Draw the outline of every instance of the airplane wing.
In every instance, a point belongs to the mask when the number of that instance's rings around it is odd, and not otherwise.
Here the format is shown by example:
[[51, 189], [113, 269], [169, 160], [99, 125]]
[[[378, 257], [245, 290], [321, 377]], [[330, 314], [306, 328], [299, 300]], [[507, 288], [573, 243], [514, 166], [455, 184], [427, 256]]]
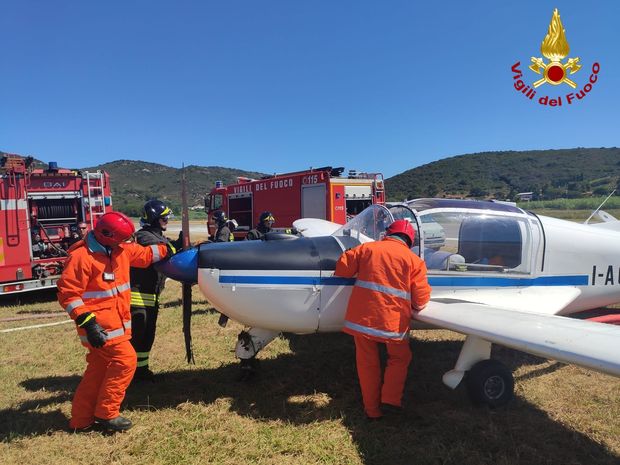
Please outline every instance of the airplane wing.
[[[582, 293], [578, 287], [556, 286], [531, 286], [522, 288], [507, 288], [500, 291], [494, 288], [488, 289], [481, 288], [463, 289], [458, 289], [458, 298], [462, 301], [483, 304], [494, 307], [528, 313], [560, 314]], [[433, 287], [436, 295], [441, 289], [441, 285], [446, 283], [437, 282], [450, 278], [442, 277], [436, 277], [431, 275], [428, 280]]]
[[459, 299], [441, 298], [433, 298], [425, 309], [415, 314], [414, 319], [439, 327], [455, 331], [463, 334], [476, 336], [487, 341], [543, 357], [577, 365], [620, 377], [620, 327], [606, 324], [573, 319], [559, 316], [528, 313], [504, 309], [487, 305], [467, 302]]
[[325, 220], [313, 218], [302, 218], [304, 219], [299, 219], [293, 222], [293, 226], [305, 237], [329, 236], [341, 227], [342, 225]]

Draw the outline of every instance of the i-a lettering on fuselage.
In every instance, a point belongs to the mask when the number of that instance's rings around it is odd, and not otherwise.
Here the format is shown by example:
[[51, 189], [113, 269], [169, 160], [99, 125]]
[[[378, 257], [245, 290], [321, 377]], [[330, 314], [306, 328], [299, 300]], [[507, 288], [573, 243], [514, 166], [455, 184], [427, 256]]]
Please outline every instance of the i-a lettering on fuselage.
[[593, 265], [591, 278], [592, 276], [591, 285], [609, 285], [620, 284], [620, 267], [615, 267], [611, 265], [600, 267]]

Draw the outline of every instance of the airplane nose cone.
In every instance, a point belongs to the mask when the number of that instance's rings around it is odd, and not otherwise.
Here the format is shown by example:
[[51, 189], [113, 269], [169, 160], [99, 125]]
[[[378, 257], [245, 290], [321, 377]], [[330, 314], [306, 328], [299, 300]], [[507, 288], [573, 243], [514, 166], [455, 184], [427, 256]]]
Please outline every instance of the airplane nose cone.
[[173, 255], [170, 259], [156, 263], [154, 266], [157, 271], [172, 279], [186, 283], [197, 283], [197, 266], [198, 248], [192, 248]]

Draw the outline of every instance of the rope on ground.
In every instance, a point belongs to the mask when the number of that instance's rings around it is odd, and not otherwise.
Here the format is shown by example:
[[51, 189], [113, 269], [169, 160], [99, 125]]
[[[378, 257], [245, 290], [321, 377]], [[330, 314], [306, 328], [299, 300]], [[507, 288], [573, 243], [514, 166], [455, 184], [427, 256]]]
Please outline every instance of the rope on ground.
[[73, 323], [73, 320], [69, 319], [64, 321], [60, 322], [51, 323], [35, 325], [20, 327], [1, 330], [0, 329], [0, 333], [5, 333], [23, 330], [40, 328], [64, 324], [67, 323]]
[[35, 319], [50, 318], [64, 316], [68, 315], [63, 311], [59, 312], [40, 314], [34, 314], [14, 317], [4, 318], [0, 319], [0, 323], [5, 322], [10, 322], [15, 321]]

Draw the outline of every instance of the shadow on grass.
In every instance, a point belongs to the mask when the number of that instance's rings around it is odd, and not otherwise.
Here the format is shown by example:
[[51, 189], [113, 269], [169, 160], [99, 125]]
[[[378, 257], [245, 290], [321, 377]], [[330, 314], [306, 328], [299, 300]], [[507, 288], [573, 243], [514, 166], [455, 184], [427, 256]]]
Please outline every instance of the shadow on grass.
[[22, 293], [4, 295], [0, 296], [0, 307], [5, 306], [17, 306], [41, 303], [47, 303], [57, 301], [57, 288], [47, 289]]
[[[340, 334], [287, 336], [293, 353], [262, 360], [258, 377], [249, 383], [238, 382], [239, 366], [230, 364], [211, 369], [191, 369], [168, 372], [164, 383], [149, 383], [132, 386], [127, 393], [124, 409], [131, 416], [131, 410], [174, 408], [183, 403], [212, 403], [221, 398], [230, 399], [232, 412], [263, 422], [278, 421], [301, 425], [330, 420], [340, 421], [350, 432], [363, 462], [370, 465], [389, 463], [444, 464], [518, 464], [618, 464], [618, 457], [593, 440], [550, 419], [545, 412], [518, 397], [506, 408], [495, 410], [471, 406], [462, 387], [453, 392], [441, 383], [441, 374], [452, 368], [462, 345], [456, 341], [412, 341], [414, 356], [406, 389], [404, 414], [398, 417], [386, 417], [378, 422], [368, 422], [363, 414], [355, 370], [354, 350], [351, 338]], [[24, 435], [40, 434], [65, 428], [67, 419], [58, 412], [37, 413], [33, 402], [0, 412], [3, 420], [0, 433], [5, 442]], [[55, 396], [43, 403], [49, 405], [69, 399], [79, 381], [79, 376], [32, 379], [21, 383], [27, 390], [52, 392]], [[518, 352], [501, 350], [496, 356], [512, 367], [519, 364]], [[524, 364], [535, 364], [537, 359], [522, 355]]]

